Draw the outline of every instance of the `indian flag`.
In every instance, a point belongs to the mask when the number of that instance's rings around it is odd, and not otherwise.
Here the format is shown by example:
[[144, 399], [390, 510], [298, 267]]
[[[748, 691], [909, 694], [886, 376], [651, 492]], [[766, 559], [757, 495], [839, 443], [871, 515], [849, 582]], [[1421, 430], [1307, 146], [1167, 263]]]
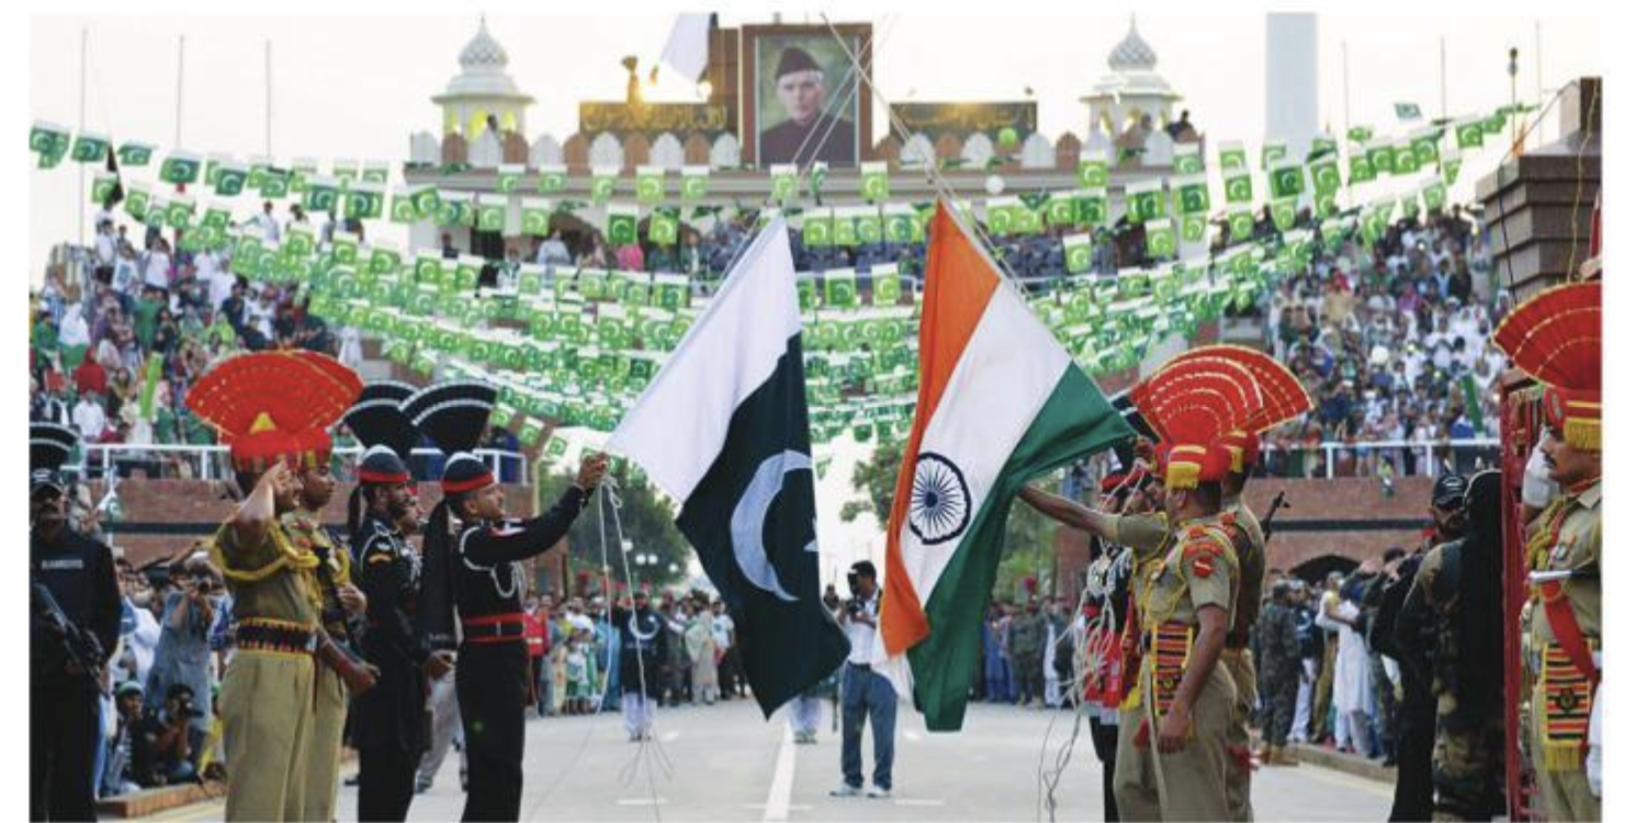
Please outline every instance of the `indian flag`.
[[1003, 548], [1008, 511], [1019, 488], [1032, 479], [1132, 436], [1132, 430], [1032, 312], [951, 210], [939, 203], [931, 229], [919, 339], [920, 376], [915, 415], [889, 519], [884, 593], [875, 651], [875, 667], [923, 712], [929, 731], [959, 730], [977, 663], [980, 630]]

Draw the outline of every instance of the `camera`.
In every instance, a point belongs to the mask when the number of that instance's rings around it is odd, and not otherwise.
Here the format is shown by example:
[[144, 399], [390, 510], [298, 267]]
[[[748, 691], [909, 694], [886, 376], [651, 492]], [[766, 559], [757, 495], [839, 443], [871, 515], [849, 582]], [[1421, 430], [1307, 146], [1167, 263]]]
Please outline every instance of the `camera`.
[[863, 606], [860, 600], [854, 599], [844, 602], [844, 607], [849, 617], [856, 617], [861, 615], [863, 611]]

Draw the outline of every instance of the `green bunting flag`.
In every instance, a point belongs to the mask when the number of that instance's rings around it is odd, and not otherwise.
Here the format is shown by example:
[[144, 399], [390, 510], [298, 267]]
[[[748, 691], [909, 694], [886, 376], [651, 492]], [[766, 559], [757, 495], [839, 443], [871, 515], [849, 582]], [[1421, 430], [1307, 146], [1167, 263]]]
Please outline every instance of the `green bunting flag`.
[[1261, 168], [1267, 171], [1279, 162], [1286, 161], [1288, 151], [1285, 143], [1277, 140], [1271, 140], [1264, 143], [1261, 148]]
[[1204, 167], [1200, 144], [1184, 143], [1173, 146], [1173, 170], [1176, 175], [1191, 175], [1203, 173]]
[[397, 224], [410, 224], [415, 222], [420, 218], [408, 190], [396, 189], [391, 194], [389, 209], [390, 222]]
[[503, 233], [506, 225], [507, 209], [507, 195], [480, 194], [476, 202], [476, 220], [475, 227], [478, 231], [492, 233]]
[[567, 171], [565, 166], [559, 165], [547, 165], [538, 167], [538, 192], [544, 194], [551, 194], [565, 191], [567, 184]]
[[1100, 189], [1086, 190], [1075, 198], [1075, 209], [1078, 225], [1087, 227], [1102, 226], [1107, 223], [1109, 212], [1108, 200], [1105, 191]]
[[314, 159], [306, 158], [297, 158], [291, 163], [290, 176], [290, 192], [303, 194], [307, 189], [310, 180], [318, 175], [318, 165]]
[[850, 207], [841, 207], [834, 210], [832, 220], [832, 230], [831, 235], [833, 244], [842, 247], [853, 247], [859, 244], [855, 220], [858, 212], [863, 210]]
[[1248, 206], [1234, 205], [1227, 209], [1227, 224], [1230, 236], [1229, 240], [1233, 243], [1247, 240], [1252, 237], [1255, 220], [1253, 213]]
[[1446, 205], [1447, 189], [1445, 182], [1441, 177], [1436, 176], [1422, 182], [1422, 197], [1423, 203], [1428, 212], [1432, 214], [1437, 214], [1443, 211]]
[[883, 205], [883, 230], [885, 242], [889, 244], [904, 244], [912, 242], [915, 234], [916, 211], [907, 204], [890, 204]]
[[694, 202], [702, 199], [707, 195], [709, 180], [709, 166], [683, 166], [681, 173], [681, 198], [686, 202]]
[[825, 305], [841, 308], [852, 308], [858, 305], [856, 273], [853, 269], [834, 269], [823, 272], [824, 298]]
[[860, 163], [860, 194], [866, 200], [872, 203], [879, 203], [888, 199], [890, 192], [888, 172], [888, 164], [884, 161]]
[[1296, 218], [1297, 202], [1296, 198], [1282, 198], [1271, 201], [1269, 209], [1271, 219], [1273, 224], [1279, 232], [1284, 232], [1292, 228], [1295, 223]]
[[246, 186], [248, 171], [246, 164], [230, 161], [220, 165], [212, 183], [217, 196], [233, 197], [242, 193]]
[[828, 178], [828, 163], [824, 161], [818, 161], [813, 164], [809, 173], [808, 184], [808, 191], [817, 202], [822, 196], [823, 190]]
[[1309, 168], [1313, 191], [1317, 195], [1335, 194], [1342, 188], [1338, 165], [1335, 158], [1327, 157], [1311, 163]]
[[416, 213], [417, 218], [422, 220], [433, 219], [438, 211], [439, 203], [439, 191], [433, 186], [421, 185], [407, 189], [412, 206]]
[[1462, 163], [1460, 152], [1456, 149], [1448, 149], [1441, 154], [1440, 169], [1448, 186], [1455, 183], [1461, 168]]
[[1394, 149], [1394, 163], [1393, 174], [1398, 175], [1406, 175], [1413, 174], [1419, 171], [1420, 165], [1413, 146], [1409, 143], [1396, 145]]
[[358, 163], [354, 160], [334, 160], [329, 174], [338, 184], [341, 189], [348, 189], [352, 183], [358, 179], [360, 172]]
[[190, 225], [192, 216], [196, 207], [194, 199], [188, 195], [178, 195], [170, 201], [167, 207], [164, 221], [167, 226], [174, 229], [185, 229]]
[[132, 183], [127, 187], [124, 202], [124, 211], [137, 221], [144, 220], [150, 201], [150, 192], [146, 183]]
[[334, 212], [337, 208], [340, 191], [336, 181], [329, 177], [313, 176], [306, 179], [304, 195], [304, 206], [307, 211], [313, 214]]
[[637, 168], [635, 182], [635, 197], [639, 203], [650, 206], [656, 205], [662, 202], [665, 196], [665, 169], [657, 166], [641, 165]]
[[651, 242], [657, 245], [668, 247], [676, 245], [679, 231], [679, 222], [675, 209], [659, 207], [652, 211], [648, 228], [648, 237]]
[[1338, 152], [1338, 143], [1330, 136], [1319, 135], [1312, 138], [1309, 154], [1306, 162], [1324, 158], [1335, 159]]
[[1044, 221], [1046, 226], [1054, 228], [1075, 226], [1078, 222], [1077, 209], [1077, 201], [1074, 193], [1052, 193], [1044, 205]]
[[1166, 212], [1162, 180], [1147, 180], [1128, 184], [1125, 189], [1127, 218], [1130, 222], [1139, 223], [1164, 217]]
[[796, 164], [775, 164], [770, 167], [770, 199], [782, 205], [790, 202], [795, 198], [798, 181], [798, 170]]
[[31, 129], [29, 142], [30, 150], [38, 156], [38, 168], [52, 168], [59, 164], [68, 153], [71, 145], [68, 129], [43, 121], [35, 121]]
[[1368, 150], [1368, 156], [1375, 174], [1393, 174], [1395, 170], [1395, 146], [1389, 141], [1384, 141], [1373, 144]]
[[590, 199], [594, 204], [602, 205], [608, 202], [614, 191], [619, 169], [615, 167], [593, 167], [590, 188]]
[[894, 306], [900, 302], [902, 290], [902, 282], [897, 263], [878, 263], [873, 265], [871, 270], [872, 286], [871, 300], [874, 306]]
[[616, 248], [636, 244], [638, 240], [637, 224], [639, 215], [638, 208], [631, 204], [614, 203], [609, 206], [605, 233], [610, 245]]
[[1348, 182], [1352, 185], [1369, 182], [1377, 178], [1369, 155], [1365, 153], [1351, 154], [1348, 160]]
[[351, 220], [374, 219], [382, 217], [384, 199], [383, 184], [368, 182], [355, 182], [345, 193], [345, 216]]
[[363, 182], [377, 184], [382, 186], [388, 184], [390, 167], [387, 162], [377, 161], [367, 161], [362, 167], [360, 179]]
[[1226, 201], [1227, 205], [1252, 204], [1253, 198], [1252, 173], [1245, 167], [1226, 169], [1224, 179]]
[[1019, 198], [1013, 197], [998, 197], [989, 199], [986, 204], [986, 224], [988, 233], [993, 236], [1004, 236], [1015, 232], [1017, 217], [1016, 211], [1021, 207]]
[[1270, 168], [1268, 174], [1270, 191], [1272, 199], [1295, 198], [1305, 192], [1304, 167], [1284, 162], [1277, 163]]
[[502, 164], [497, 167], [496, 180], [496, 191], [503, 194], [512, 194], [518, 190], [525, 168], [523, 164]]
[[331, 252], [334, 265], [353, 267], [358, 264], [360, 238], [355, 234], [348, 232], [334, 232], [331, 243]]
[[1349, 128], [1346, 134], [1346, 139], [1352, 143], [1364, 143], [1370, 141], [1373, 136], [1373, 131], [1370, 127], [1364, 126], [1354, 126]]
[[1177, 245], [1175, 232], [1172, 222], [1166, 218], [1147, 221], [1145, 225], [1146, 248], [1149, 255], [1154, 258], [1161, 259], [1171, 259], [1177, 255]]
[[1185, 214], [1180, 217], [1180, 233], [1181, 241], [1187, 243], [1198, 243], [1205, 240], [1208, 222], [1206, 214]]
[[102, 163], [106, 158], [109, 148], [109, 142], [105, 137], [88, 133], [81, 133], [75, 137], [71, 151], [71, 159], [79, 163]]
[[1437, 164], [1439, 159], [1438, 142], [1440, 138], [1440, 133], [1431, 129], [1413, 137], [1410, 144], [1414, 156], [1419, 167], [1432, 166]]
[[1088, 151], [1081, 154], [1078, 165], [1077, 176], [1080, 187], [1086, 189], [1103, 189], [1107, 187], [1109, 179], [1108, 157], [1105, 152], [1095, 151]]
[[545, 199], [525, 197], [521, 202], [521, 233], [528, 236], [543, 237], [549, 235], [552, 209], [552, 201]]
[[[369, 272], [374, 275], [393, 275], [401, 268], [401, 252], [391, 244], [385, 241], [375, 241], [370, 253], [367, 263]], [[381, 286], [392, 281], [380, 281]], [[390, 302], [386, 299], [380, 302]]]
[[678, 311], [688, 306], [691, 292], [688, 278], [684, 275], [676, 274], [657, 273], [654, 277], [654, 296], [657, 307], [670, 311]]
[[122, 143], [118, 150], [118, 163], [124, 167], [144, 167], [150, 165], [155, 148], [150, 144], [134, 141]]
[[114, 174], [105, 172], [98, 172], [93, 178], [91, 188], [90, 201], [95, 204], [105, 204], [111, 196], [119, 181], [118, 176]]
[[803, 213], [801, 234], [803, 247], [827, 247], [833, 244], [833, 223], [832, 210], [828, 208], [816, 208]]
[[855, 207], [853, 221], [857, 243], [871, 245], [883, 242], [884, 236], [883, 226], [878, 207]]
[[291, 173], [287, 170], [274, 168], [266, 170], [258, 190], [262, 198], [273, 199], [279, 199], [287, 197], [290, 193]]
[[177, 149], [164, 160], [160, 168], [159, 176], [162, 181], [174, 185], [186, 185], [195, 184], [200, 177], [202, 162], [198, 155], [194, 153]]
[[1172, 179], [1170, 185], [1175, 194], [1174, 202], [1176, 214], [1206, 214], [1211, 206], [1206, 174], [1197, 173], [1183, 177]]
[[1244, 144], [1238, 141], [1226, 141], [1218, 144], [1218, 154], [1220, 170], [1227, 177], [1234, 172], [1248, 169]]
[[1395, 102], [1394, 107], [1397, 119], [1404, 121], [1418, 120], [1422, 118], [1421, 108], [1418, 104], [1411, 102]]
[[1459, 149], [1482, 147], [1484, 130], [1482, 122], [1477, 121], [1467, 121], [1458, 123], [1455, 127], [1456, 144]]
[[1063, 248], [1066, 271], [1070, 274], [1078, 274], [1088, 272], [1093, 269], [1093, 240], [1090, 232], [1081, 233], [1063, 237]]

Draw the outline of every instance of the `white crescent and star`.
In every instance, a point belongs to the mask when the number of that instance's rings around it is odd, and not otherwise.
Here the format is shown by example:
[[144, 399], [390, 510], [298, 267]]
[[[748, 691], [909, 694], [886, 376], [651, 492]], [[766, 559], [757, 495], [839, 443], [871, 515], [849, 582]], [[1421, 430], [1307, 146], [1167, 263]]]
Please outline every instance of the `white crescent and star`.
[[[794, 602], [798, 599], [782, 587], [775, 569], [768, 557], [763, 541], [763, 529], [769, 508], [782, 490], [785, 476], [794, 471], [813, 471], [811, 457], [789, 449], [766, 459], [761, 463], [737, 503], [730, 521], [730, 531], [736, 561], [746, 579], [755, 586], [787, 602]], [[818, 553], [816, 538], [803, 547], [805, 552]]]

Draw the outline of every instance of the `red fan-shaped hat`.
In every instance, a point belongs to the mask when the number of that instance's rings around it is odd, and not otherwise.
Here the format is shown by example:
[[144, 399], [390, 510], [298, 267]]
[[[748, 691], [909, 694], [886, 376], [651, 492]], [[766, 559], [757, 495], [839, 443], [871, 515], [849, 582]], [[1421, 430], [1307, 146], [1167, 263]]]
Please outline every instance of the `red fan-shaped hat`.
[[1574, 447], [1601, 451], [1602, 309], [1601, 282], [1592, 281], [1554, 287], [1544, 290], [1515, 308], [1500, 324], [1493, 339], [1514, 365], [1548, 387], [1544, 405], [1549, 425]]
[[1230, 468], [1230, 456], [1224, 449], [1214, 444], [1178, 443], [1171, 447], [1168, 453], [1164, 482], [1165, 488], [1172, 490], [1192, 489], [1203, 483], [1216, 483], [1223, 480]]
[[1221, 435], [1238, 427], [1257, 399], [1254, 383], [1232, 365], [1192, 364], [1161, 370], [1131, 391], [1131, 398], [1162, 441], [1173, 443], [1212, 443]]
[[314, 466], [319, 452], [331, 449], [325, 430], [345, 412], [360, 391], [361, 383], [354, 373], [330, 358], [309, 352], [271, 351], [238, 355], [221, 362], [204, 374], [186, 394], [186, 405], [220, 434], [222, 440], [231, 446], [234, 465], [241, 471], [262, 471], [277, 459], [293, 459], [301, 465]]
[[1230, 345], [1211, 345], [1192, 349], [1172, 359], [1169, 364], [1192, 362], [1230, 362], [1244, 369], [1257, 383], [1260, 403], [1248, 415], [1246, 423], [1239, 429], [1257, 434], [1293, 419], [1311, 410], [1312, 404], [1308, 394], [1296, 377], [1286, 366], [1263, 352], [1245, 347]]

